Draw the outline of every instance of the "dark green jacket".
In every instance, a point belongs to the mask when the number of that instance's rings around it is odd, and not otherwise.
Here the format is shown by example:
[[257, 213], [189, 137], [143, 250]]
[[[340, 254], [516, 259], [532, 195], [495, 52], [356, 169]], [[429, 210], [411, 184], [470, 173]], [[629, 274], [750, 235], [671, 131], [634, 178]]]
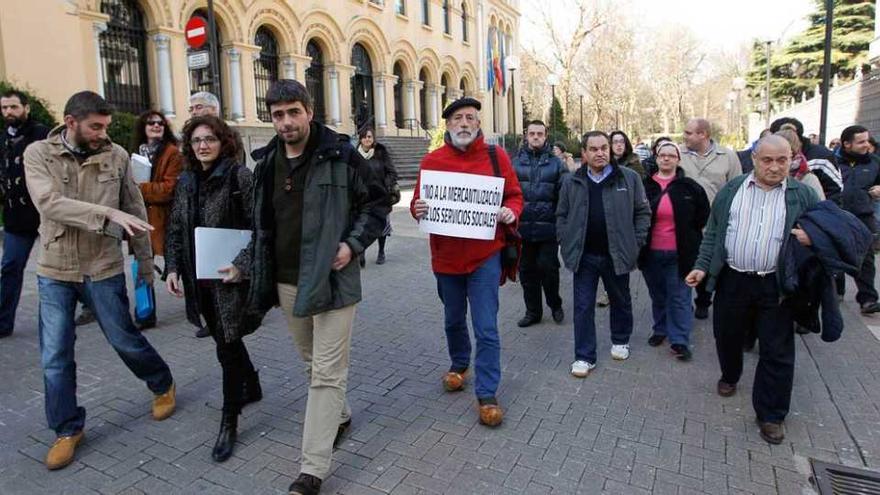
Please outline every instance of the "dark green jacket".
[[[718, 193], [714, 200], [708, 223], [704, 232], [699, 254], [694, 269], [704, 271], [708, 275], [707, 290], [713, 290], [718, 276], [726, 264], [727, 256], [725, 243], [730, 214], [730, 209], [735, 196], [740, 187], [751, 174], [743, 174], [729, 181]], [[801, 214], [818, 202], [818, 197], [812, 189], [789, 177], [786, 181], [785, 202], [786, 206], [785, 223], [785, 239], [779, 254], [780, 258], [785, 251], [784, 245], [792, 238], [788, 234], [795, 225]], [[777, 264], [776, 278], [780, 285], [785, 276], [784, 271], [785, 263], [780, 259]]]
[[[390, 209], [387, 205], [387, 194], [381, 180], [370, 173], [369, 165], [351, 145], [348, 137], [337, 133], [321, 124], [312, 122], [305, 154], [309, 159], [303, 202], [302, 237], [300, 252], [300, 271], [293, 314], [298, 317], [306, 317], [351, 305], [361, 301], [360, 268], [356, 258], [381, 234]], [[249, 305], [265, 311], [279, 304], [275, 277], [274, 212], [273, 203], [275, 154], [284, 147], [276, 136], [266, 147], [253, 154], [258, 161], [254, 174], [254, 235], [249, 249], [253, 250]], [[331, 269], [340, 242], [346, 242], [353, 252], [352, 260], [340, 272]]]

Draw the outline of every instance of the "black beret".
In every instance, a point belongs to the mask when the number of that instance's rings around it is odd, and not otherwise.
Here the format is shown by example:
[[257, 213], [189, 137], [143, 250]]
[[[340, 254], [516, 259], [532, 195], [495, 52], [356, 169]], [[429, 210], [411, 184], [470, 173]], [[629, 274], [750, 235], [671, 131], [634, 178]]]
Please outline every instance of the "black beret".
[[479, 100], [465, 96], [454, 101], [447, 106], [442, 113], [442, 118], [447, 119], [456, 111], [465, 107], [473, 107], [480, 112], [481, 108], [481, 104]]

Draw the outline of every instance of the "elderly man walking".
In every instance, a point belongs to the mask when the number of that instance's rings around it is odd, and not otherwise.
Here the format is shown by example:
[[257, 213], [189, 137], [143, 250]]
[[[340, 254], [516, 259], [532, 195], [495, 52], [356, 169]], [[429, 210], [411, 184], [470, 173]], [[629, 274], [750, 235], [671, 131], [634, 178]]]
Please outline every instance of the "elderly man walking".
[[[733, 178], [742, 174], [742, 167], [736, 152], [728, 148], [718, 145], [711, 137], [711, 125], [708, 120], [701, 118], [695, 118], [688, 121], [684, 130], [685, 149], [683, 151], [680, 166], [686, 176], [693, 179], [703, 187], [711, 204], [720, 189]], [[711, 305], [712, 299], [711, 292], [705, 289], [705, 285], [701, 285], [696, 288], [695, 309], [694, 314], [697, 319], [708, 319], [708, 309]]]
[[584, 379], [597, 365], [597, 351], [595, 320], [595, 307], [598, 283], [601, 278], [610, 300], [611, 355], [614, 360], [626, 360], [629, 356], [629, 341], [634, 326], [628, 274], [635, 269], [639, 252], [646, 242], [651, 222], [651, 212], [641, 178], [637, 172], [611, 162], [611, 139], [602, 131], [589, 131], [582, 138], [582, 159], [585, 165], [566, 178], [561, 188], [557, 210], [557, 231], [565, 266], [575, 274], [573, 287], [575, 359], [571, 366], [571, 375]]
[[811, 244], [805, 232], [795, 227], [799, 216], [817, 202], [817, 195], [810, 187], [788, 177], [792, 152], [788, 141], [778, 136], [769, 136], [760, 140], [754, 148], [754, 173], [735, 178], [718, 191], [694, 269], [685, 280], [692, 288], [705, 281], [709, 290], [716, 289], [716, 301], [713, 324], [717, 352], [721, 369], [721, 377], [717, 384], [717, 393], [723, 397], [734, 396], [743, 368], [743, 346], [746, 335], [753, 333], [758, 335], [760, 354], [753, 388], [752, 399], [762, 439], [778, 445], [784, 438], [783, 422], [789, 410], [794, 373], [795, 347], [792, 309], [780, 302], [780, 284], [785, 278], [785, 265], [781, 259], [783, 241], [791, 233], [805, 246]]
[[[497, 321], [499, 302], [499, 285], [502, 278], [501, 250], [505, 246], [504, 225], [515, 225], [523, 207], [522, 194], [518, 180], [508, 157], [502, 148], [491, 148], [485, 143], [480, 127], [480, 101], [465, 96], [451, 103], [442, 114], [447, 126], [444, 146], [427, 155], [422, 161], [421, 170], [452, 172], [491, 176], [499, 175], [505, 179], [495, 238], [491, 240], [468, 239], [432, 234], [430, 238], [432, 265], [445, 314], [445, 329], [451, 366], [443, 378], [444, 387], [448, 392], [462, 391], [470, 365], [472, 347], [466, 320], [469, 304], [476, 343], [475, 370], [475, 390], [478, 401], [480, 423], [489, 426], [497, 426], [502, 422], [503, 412], [496, 398], [496, 392], [501, 378], [500, 343]], [[426, 200], [420, 198], [420, 188], [417, 182], [411, 206], [411, 213], [418, 221], [427, 214], [429, 206]]]

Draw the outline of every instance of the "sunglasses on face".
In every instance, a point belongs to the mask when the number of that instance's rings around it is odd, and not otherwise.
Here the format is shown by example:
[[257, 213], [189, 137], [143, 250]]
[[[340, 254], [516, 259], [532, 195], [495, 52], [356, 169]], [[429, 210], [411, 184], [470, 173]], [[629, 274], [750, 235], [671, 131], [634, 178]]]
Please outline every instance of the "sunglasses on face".
[[156, 125], [164, 127], [165, 126], [165, 122], [161, 120], [151, 120], [146, 122], [147, 127], [148, 126], [156, 126]]

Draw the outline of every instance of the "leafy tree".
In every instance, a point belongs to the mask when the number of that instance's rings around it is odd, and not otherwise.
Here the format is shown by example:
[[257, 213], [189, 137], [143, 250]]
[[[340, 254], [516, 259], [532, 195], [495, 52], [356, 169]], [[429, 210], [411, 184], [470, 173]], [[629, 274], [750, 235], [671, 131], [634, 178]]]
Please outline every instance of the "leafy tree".
[[[824, 0], [814, 0], [815, 10], [809, 17], [810, 25], [808, 29], [791, 39], [780, 49], [771, 49], [771, 98], [777, 101], [798, 98], [804, 93], [811, 94], [821, 82], [824, 54], [825, 20], [826, 16]], [[832, 29], [831, 72], [843, 80], [852, 79], [860, 68], [868, 72], [868, 51], [870, 42], [873, 38], [875, 5], [873, 1], [857, 0], [835, 0]], [[748, 75], [748, 82], [754, 96], [759, 96], [766, 83], [766, 44], [755, 40], [752, 52], [752, 68]]]
[[111, 141], [121, 146], [130, 152], [136, 151], [133, 142], [133, 130], [137, 117], [131, 113], [123, 112], [114, 112], [112, 116], [112, 120], [107, 132]]
[[34, 120], [50, 128], [50, 129], [58, 125], [58, 121], [54, 117], [48, 109], [48, 103], [42, 98], [32, 92], [31, 91], [8, 82], [0, 80], [0, 94], [9, 90], [16, 90], [26, 94], [29, 100], [30, 115]]

